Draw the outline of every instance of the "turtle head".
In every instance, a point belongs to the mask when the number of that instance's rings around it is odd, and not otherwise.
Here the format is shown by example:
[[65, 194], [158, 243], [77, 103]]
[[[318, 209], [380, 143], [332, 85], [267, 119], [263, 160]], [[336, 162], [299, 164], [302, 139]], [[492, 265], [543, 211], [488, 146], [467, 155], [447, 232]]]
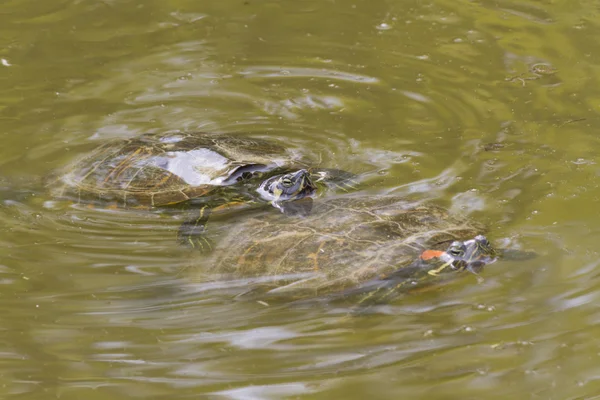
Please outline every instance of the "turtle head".
[[275, 203], [296, 200], [312, 195], [315, 191], [316, 187], [312, 180], [309, 172], [305, 169], [301, 169], [296, 171], [289, 173], [274, 176], [264, 181], [260, 186], [259, 191], [264, 198]]
[[444, 258], [452, 265], [454, 269], [465, 269], [474, 272], [486, 265], [495, 261], [497, 257], [497, 253], [485, 236], [479, 235], [472, 239], [465, 241], [453, 241], [445, 252]]

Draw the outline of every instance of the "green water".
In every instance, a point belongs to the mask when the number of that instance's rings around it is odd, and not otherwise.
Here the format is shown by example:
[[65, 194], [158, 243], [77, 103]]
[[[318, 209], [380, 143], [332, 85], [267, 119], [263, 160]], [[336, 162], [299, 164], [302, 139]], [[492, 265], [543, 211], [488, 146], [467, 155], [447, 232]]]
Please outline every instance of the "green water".
[[[596, 2], [537, 1], [256, 1], [125, 1], [4, 1], [0, 6], [0, 341], [0, 393], [3, 398], [43, 399], [178, 398], [269, 399], [460, 398], [579, 399], [600, 397], [599, 260], [600, 150], [600, 16]], [[489, 237], [496, 245], [537, 251], [539, 258], [520, 262], [499, 261], [483, 271], [483, 283], [468, 275], [433, 290], [406, 296], [363, 315], [348, 317], [347, 310], [325, 304], [308, 307], [275, 307], [205, 291], [188, 275], [190, 253], [176, 244], [177, 216], [69, 207], [55, 203], [42, 186], [51, 172], [110, 139], [132, 137], [147, 132], [202, 131], [260, 135], [307, 150], [320, 164], [368, 176], [369, 191], [429, 198], [489, 225]], [[536, 72], [541, 64], [550, 74]]]

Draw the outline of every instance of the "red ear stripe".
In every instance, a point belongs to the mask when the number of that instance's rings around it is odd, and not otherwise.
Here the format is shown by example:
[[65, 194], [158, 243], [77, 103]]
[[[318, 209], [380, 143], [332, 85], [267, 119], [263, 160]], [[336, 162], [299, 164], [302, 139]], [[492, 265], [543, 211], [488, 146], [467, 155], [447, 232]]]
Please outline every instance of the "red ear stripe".
[[434, 258], [438, 258], [443, 256], [445, 252], [444, 251], [430, 250], [425, 250], [420, 256], [421, 259], [426, 261], [431, 259]]

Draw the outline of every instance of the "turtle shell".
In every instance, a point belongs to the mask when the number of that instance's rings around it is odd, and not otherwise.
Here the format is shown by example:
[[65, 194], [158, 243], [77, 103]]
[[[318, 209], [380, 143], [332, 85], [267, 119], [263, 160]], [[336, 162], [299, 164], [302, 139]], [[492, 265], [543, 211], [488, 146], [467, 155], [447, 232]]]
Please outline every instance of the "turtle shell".
[[[417, 205], [397, 196], [344, 195], [336, 197], [325, 198], [315, 202], [311, 214], [302, 218], [289, 218], [276, 213], [250, 213], [242, 219], [214, 219], [211, 224], [211, 237], [215, 238], [216, 247], [211, 254], [200, 259], [198, 268], [192, 269], [195, 278], [204, 281], [249, 278], [257, 278], [267, 286], [270, 294], [294, 292], [294, 297], [311, 296], [343, 291], [375, 279], [382, 279], [411, 264], [426, 249], [446, 249], [452, 241], [470, 239], [483, 232], [483, 227], [458, 216], [451, 215], [443, 208], [433, 205]], [[405, 277], [419, 279], [424, 275], [417, 270]]]
[[279, 167], [290, 166], [296, 161], [292, 153], [276, 143], [261, 139], [220, 134], [188, 133], [163, 135], [148, 134], [132, 139], [109, 142], [66, 167], [64, 172], [53, 185], [55, 196], [72, 198], [77, 201], [115, 201], [121, 206], [161, 206], [178, 203], [203, 196], [217, 188], [234, 184], [255, 172], [265, 172]]

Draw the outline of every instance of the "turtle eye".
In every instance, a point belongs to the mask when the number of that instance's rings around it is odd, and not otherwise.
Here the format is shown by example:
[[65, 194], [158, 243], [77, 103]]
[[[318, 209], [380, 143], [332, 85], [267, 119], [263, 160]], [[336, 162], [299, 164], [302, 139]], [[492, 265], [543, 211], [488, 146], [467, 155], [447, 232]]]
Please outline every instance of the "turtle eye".
[[462, 249], [458, 248], [453, 248], [449, 250], [449, 254], [450, 253], [455, 256], [459, 256], [463, 254], [463, 253]]
[[283, 186], [288, 187], [292, 186], [293, 183], [291, 179], [287, 178], [283, 178], [281, 182], [282, 182]]
[[465, 247], [463, 243], [459, 242], [453, 242], [449, 247], [447, 251], [447, 253], [451, 254], [451, 255], [456, 257], [463, 256], [465, 252]]

